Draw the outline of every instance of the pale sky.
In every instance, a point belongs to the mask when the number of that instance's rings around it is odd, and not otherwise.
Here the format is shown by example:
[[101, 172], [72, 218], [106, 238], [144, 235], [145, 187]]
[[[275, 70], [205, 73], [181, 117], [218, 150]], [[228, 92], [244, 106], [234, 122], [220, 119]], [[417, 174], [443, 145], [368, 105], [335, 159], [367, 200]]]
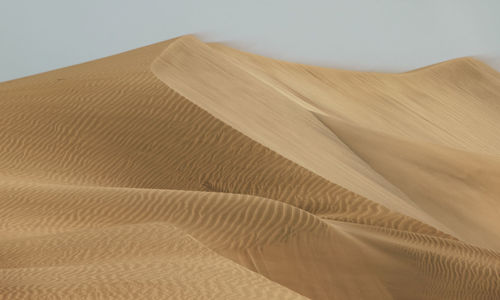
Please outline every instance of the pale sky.
[[0, 2], [0, 82], [75, 64], [121, 52], [185, 34], [196, 34], [206, 41], [222, 41], [242, 50], [291, 61], [333, 67], [359, 70], [404, 71], [449, 59], [464, 56], [477, 56], [500, 57], [500, 0], [333, 0], [329, 1], [283, 0], [274, 1], [270, 0], [241, 1], [235, 0], [178, 0], [174, 1], [158, 0], [10, 0]]

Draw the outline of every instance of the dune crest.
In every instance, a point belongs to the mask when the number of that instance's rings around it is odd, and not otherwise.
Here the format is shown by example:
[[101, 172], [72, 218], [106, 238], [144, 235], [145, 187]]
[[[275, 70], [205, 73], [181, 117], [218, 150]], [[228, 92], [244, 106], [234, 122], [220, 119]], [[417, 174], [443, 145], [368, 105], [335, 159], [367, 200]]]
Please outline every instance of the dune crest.
[[500, 161], [498, 127], [500, 116], [500, 75], [489, 67], [468, 57], [400, 74], [365, 73], [322, 68], [284, 62], [238, 51], [219, 44], [206, 44], [189, 35], [87, 63], [0, 84], [0, 296], [9, 299], [399, 299], [500, 299]]

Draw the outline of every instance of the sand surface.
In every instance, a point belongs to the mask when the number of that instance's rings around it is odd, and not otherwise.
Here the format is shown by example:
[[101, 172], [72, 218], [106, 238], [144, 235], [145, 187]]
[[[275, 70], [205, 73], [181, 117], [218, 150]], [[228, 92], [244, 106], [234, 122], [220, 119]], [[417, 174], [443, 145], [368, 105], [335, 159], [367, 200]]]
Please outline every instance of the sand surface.
[[461, 58], [401, 74], [355, 72], [294, 64], [241, 52], [220, 44], [206, 44], [189, 35], [106, 58], [0, 84], [0, 299], [500, 299], [500, 74], [478, 60]]

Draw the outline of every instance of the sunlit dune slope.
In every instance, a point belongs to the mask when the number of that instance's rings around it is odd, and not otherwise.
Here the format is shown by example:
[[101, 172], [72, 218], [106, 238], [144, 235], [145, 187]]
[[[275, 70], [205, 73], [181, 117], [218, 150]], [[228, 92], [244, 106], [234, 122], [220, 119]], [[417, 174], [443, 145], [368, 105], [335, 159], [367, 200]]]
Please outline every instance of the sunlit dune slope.
[[205, 44], [193, 37], [187, 36], [79, 65], [0, 84], [0, 298], [13, 299], [455, 299], [500, 299], [500, 187], [500, 159], [498, 135], [500, 75], [478, 61], [462, 58], [400, 75], [343, 71], [287, 63], [240, 52], [219, 44]]
[[[281, 62], [239, 52], [220, 45], [209, 46], [187, 36], [168, 47], [153, 66], [153, 70], [170, 86], [232, 126], [317, 174], [392, 209], [426, 222], [445, 232], [478, 245], [500, 249], [500, 220], [500, 188], [500, 142], [495, 121], [500, 119], [500, 74], [479, 62], [465, 58], [402, 74], [385, 74], [339, 71]], [[374, 174], [382, 176], [385, 181], [378, 181]]]

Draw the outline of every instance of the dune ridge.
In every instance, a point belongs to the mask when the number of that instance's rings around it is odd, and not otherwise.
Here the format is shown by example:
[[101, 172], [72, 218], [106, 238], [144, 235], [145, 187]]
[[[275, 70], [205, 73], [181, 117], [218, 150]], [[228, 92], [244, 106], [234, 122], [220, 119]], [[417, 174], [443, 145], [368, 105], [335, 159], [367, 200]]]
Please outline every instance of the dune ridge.
[[322, 68], [284, 62], [238, 51], [220, 44], [206, 44], [189, 35], [87, 63], [0, 84], [0, 295], [7, 299], [308, 299], [496, 299], [500, 297], [499, 189], [500, 171], [496, 120], [500, 120], [500, 73], [471, 58], [459, 59], [400, 74], [367, 73]]

